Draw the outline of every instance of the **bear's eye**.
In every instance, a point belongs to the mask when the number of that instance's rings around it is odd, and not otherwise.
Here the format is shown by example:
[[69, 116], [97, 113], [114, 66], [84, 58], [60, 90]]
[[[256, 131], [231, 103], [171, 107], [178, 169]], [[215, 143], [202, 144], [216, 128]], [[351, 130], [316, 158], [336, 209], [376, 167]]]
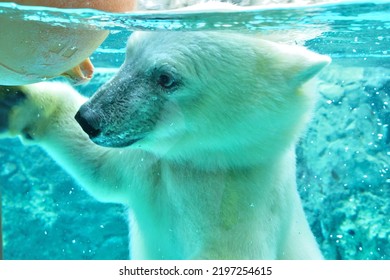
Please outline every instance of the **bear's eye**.
[[158, 84], [162, 87], [166, 89], [170, 89], [174, 87], [176, 84], [176, 82], [173, 76], [167, 73], [163, 73], [159, 75], [158, 80]]

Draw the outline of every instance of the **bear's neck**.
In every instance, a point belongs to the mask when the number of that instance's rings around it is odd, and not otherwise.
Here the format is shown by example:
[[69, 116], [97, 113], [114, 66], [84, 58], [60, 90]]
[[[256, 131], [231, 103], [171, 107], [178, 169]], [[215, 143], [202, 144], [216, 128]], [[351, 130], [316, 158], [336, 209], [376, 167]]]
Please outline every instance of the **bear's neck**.
[[[208, 170], [198, 167], [198, 163], [194, 163], [187, 161], [176, 162], [161, 160], [158, 180], [151, 193], [146, 194], [149, 198], [146, 203], [134, 208], [132, 212], [133, 223], [131, 231], [133, 258], [171, 259], [202, 258], [229, 258], [236, 259], [241, 257], [248, 258], [275, 257], [277, 253], [266, 248], [260, 248], [262, 243], [267, 244], [267, 238], [273, 234], [280, 235], [279, 229], [271, 227], [264, 237], [264, 240], [253, 245], [253, 231], [264, 232], [261, 228], [272, 226], [272, 222], [293, 215], [289, 202], [284, 201], [284, 197], [292, 192], [296, 192], [295, 181], [295, 164], [291, 165], [295, 159], [293, 150], [289, 153], [271, 162], [263, 163], [243, 168], [224, 168]], [[268, 207], [270, 198], [274, 207]], [[243, 236], [242, 240], [237, 240], [237, 235]], [[247, 248], [244, 252], [242, 246]], [[137, 249], [138, 245], [143, 250]]]
[[280, 147], [276, 149], [271, 148], [266, 150], [262, 147], [256, 144], [255, 145], [237, 148], [225, 149], [198, 149], [183, 151], [179, 155], [169, 153], [163, 156], [172, 162], [176, 162], [179, 165], [189, 166], [195, 170], [204, 171], [221, 172], [225, 173], [234, 172], [237, 170], [250, 170], [257, 166], [260, 167], [266, 166], [273, 161], [280, 161], [286, 154], [291, 155], [295, 158], [295, 150], [294, 145], [284, 147]]

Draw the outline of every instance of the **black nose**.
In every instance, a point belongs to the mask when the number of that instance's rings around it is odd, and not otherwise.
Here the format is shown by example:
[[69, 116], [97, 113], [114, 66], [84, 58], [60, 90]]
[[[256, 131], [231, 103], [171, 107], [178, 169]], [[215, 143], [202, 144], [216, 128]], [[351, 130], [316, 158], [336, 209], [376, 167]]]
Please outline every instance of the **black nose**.
[[85, 106], [83, 104], [75, 116], [76, 121], [77, 121], [82, 128], [89, 136], [91, 138], [98, 136], [101, 132], [100, 127], [99, 117], [98, 114], [93, 111], [89, 109]]

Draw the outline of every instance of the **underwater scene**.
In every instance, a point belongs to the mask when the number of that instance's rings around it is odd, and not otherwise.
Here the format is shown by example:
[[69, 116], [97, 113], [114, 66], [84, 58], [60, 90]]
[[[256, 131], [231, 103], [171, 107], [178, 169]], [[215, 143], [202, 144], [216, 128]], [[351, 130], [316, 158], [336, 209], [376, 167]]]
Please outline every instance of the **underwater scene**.
[[[229, 34], [230, 31], [258, 36], [292, 45], [302, 45], [312, 51], [330, 57], [333, 61], [318, 74], [317, 101], [310, 120], [296, 148], [296, 177], [298, 190], [311, 229], [325, 259], [338, 260], [390, 260], [390, 1], [373, 0], [324, 3], [305, 5], [275, 5], [274, 1], [266, 1], [264, 6], [251, 5], [250, 1], [234, 1], [240, 8], [220, 11], [168, 10], [176, 7], [152, 5], [159, 1], [145, 1], [145, 9], [128, 14], [106, 12], [89, 9], [64, 9], [22, 6], [11, 3], [0, 3], [0, 23], [6, 18], [29, 23], [43, 23], [62, 28], [109, 31], [108, 38], [89, 56], [95, 68], [94, 76], [88, 83], [74, 86], [82, 95], [90, 97], [117, 73], [126, 56], [126, 41], [134, 31], [169, 32], [192, 32], [209, 31]], [[90, 195], [39, 146], [25, 145], [17, 138], [2, 138], [0, 142], [0, 176], [3, 258], [10, 260], [120, 260], [129, 258], [128, 208], [120, 204], [100, 202]], [[64, 77], [58, 81], [69, 82]]]

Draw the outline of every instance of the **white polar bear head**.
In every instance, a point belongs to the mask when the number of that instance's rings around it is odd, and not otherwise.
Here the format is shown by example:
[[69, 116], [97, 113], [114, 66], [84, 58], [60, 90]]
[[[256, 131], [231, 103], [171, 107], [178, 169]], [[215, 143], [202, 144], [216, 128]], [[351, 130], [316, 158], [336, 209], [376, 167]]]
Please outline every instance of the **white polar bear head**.
[[203, 155], [205, 159], [217, 153], [221, 161], [237, 160], [243, 148], [258, 154], [264, 159], [270, 151], [280, 150], [294, 143], [301, 129], [307, 120], [315, 99], [314, 93], [306, 90], [303, 85], [329, 63], [329, 58], [309, 51], [302, 47], [279, 44], [259, 39], [253, 35], [224, 32], [134, 32], [128, 42], [126, 60], [115, 77], [96, 92], [94, 96], [80, 108], [76, 118], [85, 131], [96, 144], [111, 147], [130, 147], [144, 149], [164, 157], [183, 158]]

